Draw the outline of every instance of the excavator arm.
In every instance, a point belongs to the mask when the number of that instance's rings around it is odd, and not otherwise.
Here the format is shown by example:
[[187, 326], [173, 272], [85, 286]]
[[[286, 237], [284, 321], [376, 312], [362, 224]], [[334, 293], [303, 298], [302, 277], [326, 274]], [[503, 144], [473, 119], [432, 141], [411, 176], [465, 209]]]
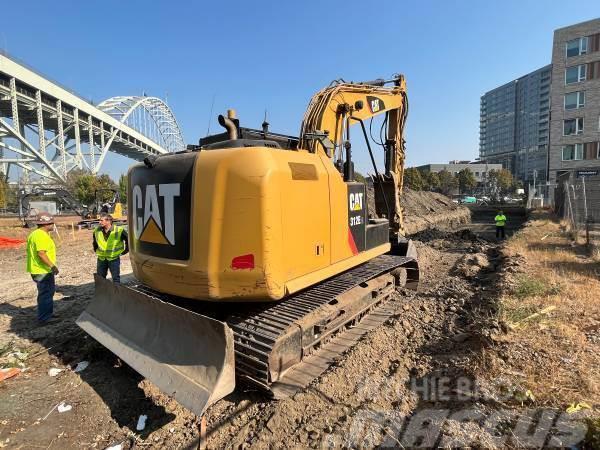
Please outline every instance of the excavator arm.
[[24, 194], [20, 197], [21, 207], [26, 218], [30, 213], [30, 204], [31, 198], [38, 197], [42, 198], [47, 197], [56, 199], [60, 203], [83, 217], [87, 212], [87, 207], [83, 205], [78, 201], [66, 190], [59, 188], [35, 188], [31, 193]]
[[[347, 181], [353, 181], [353, 175], [350, 130], [353, 124], [360, 124], [368, 147], [373, 165], [376, 208], [377, 216], [389, 218], [391, 232], [394, 236], [403, 234], [403, 225], [400, 198], [403, 181], [405, 153], [403, 132], [408, 110], [405, 79], [401, 74], [391, 80], [378, 80], [360, 83], [349, 83], [337, 81], [314, 95], [309, 104], [302, 123], [300, 147], [313, 152], [323, 152], [332, 159]], [[379, 173], [363, 121], [385, 113], [384, 125], [386, 133], [382, 143], [384, 148], [384, 173]]]

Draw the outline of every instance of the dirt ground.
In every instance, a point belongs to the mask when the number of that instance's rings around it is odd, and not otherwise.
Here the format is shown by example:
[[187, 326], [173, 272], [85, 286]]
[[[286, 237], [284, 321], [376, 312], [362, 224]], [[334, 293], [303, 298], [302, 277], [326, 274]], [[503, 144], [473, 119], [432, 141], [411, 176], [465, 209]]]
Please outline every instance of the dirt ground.
[[[484, 230], [486, 224], [464, 225], [458, 232], [430, 228], [414, 235], [420, 258], [422, 282], [418, 292], [399, 290], [393, 301], [395, 314], [382, 326], [368, 334], [305, 390], [285, 400], [274, 401], [259, 392], [240, 389], [212, 406], [207, 412], [208, 448], [370, 448], [374, 446], [405, 447], [447, 447], [468, 446], [492, 448], [577, 444], [584, 439], [587, 428], [581, 428], [580, 415], [598, 411], [597, 397], [587, 398], [591, 407], [565, 416], [565, 401], [537, 404], [531, 386], [514, 374], [526, 369], [513, 367], [510, 354], [539, 359], [510, 338], [514, 326], [501, 303], [504, 295], [513, 291], [516, 277], [527, 267], [526, 255], [519, 254], [507, 244], [481, 238], [469, 229]], [[60, 317], [58, 323], [38, 328], [35, 321], [35, 286], [24, 272], [23, 248], [0, 250], [0, 362], [26, 367], [24, 372], [0, 383], [0, 448], [104, 448], [120, 444], [124, 448], [196, 448], [198, 440], [197, 418], [161, 392], [74, 325], [74, 321], [93, 296], [92, 274], [95, 268], [90, 231], [72, 232], [60, 229], [58, 288], [54, 306]], [[1, 236], [26, 235], [21, 229], [0, 229]], [[148, 415], [144, 431], [135, 431], [139, 415]], [[78, 374], [72, 369], [80, 362], [89, 361], [89, 366]], [[63, 402], [73, 409], [59, 413], [55, 406]], [[598, 382], [598, 374], [591, 370], [586, 379]], [[53, 378], [47, 372], [52, 368], [64, 369]], [[130, 272], [128, 260], [124, 257], [123, 272]], [[534, 416], [541, 425], [531, 431]], [[550, 425], [542, 421], [552, 415]]]

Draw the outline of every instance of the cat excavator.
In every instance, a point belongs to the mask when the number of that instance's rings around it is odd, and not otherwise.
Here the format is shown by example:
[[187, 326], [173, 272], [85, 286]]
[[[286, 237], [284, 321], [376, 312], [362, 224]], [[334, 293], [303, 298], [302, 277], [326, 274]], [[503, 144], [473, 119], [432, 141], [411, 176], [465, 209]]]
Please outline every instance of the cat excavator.
[[[243, 128], [233, 110], [217, 117], [225, 132], [203, 138], [184, 152], [148, 158], [128, 171], [128, 216], [131, 262], [135, 280], [121, 285], [95, 276], [95, 298], [77, 320], [79, 326], [163, 391], [198, 415], [241, 383], [272, 393], [282, 398], [308, 385], [363, 335], [391, 315], [390, 302], [398, 287], [417, 289], [419, 270], [415, 248], [404, 236], [400, 198], [405, 156], [403, 132], [408, 110], [405, 79], [398, 74], [391, 79], [356, 83], [339, 80], [313, 95], [303, 119], [299, 137], [272, 133], [266, 120], [261, 129]], [[362, 142], [372, 164], [372, 176], [366, 181], [356, 181], [353, 159], [354, 144]], [[374, 116], [381, 116], [380, 151], [374, 152], [369, 135]], [[368, 201], [368, 190], [373, 191], [374, 201]]]

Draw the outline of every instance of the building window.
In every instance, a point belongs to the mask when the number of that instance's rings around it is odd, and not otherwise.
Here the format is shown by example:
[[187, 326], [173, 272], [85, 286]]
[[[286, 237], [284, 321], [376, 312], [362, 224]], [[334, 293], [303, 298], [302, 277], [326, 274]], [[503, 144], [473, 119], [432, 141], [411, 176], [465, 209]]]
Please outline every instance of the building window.
[[583, 144], [572, 144], [563, 146], [562, 151], [562, 160], [564, 161], [577, 160], [581, 160], [583, 156]]
[[564, 106], [565, 110], [577, 109], [585, 106], [585, 92], [583, 91], [576, 92], [565, 94], [564, 101]]
[[587, 53], [587, 49], [588, 39], [587, 37], [579, 38], [566, 42], [566, 57], [570, 57], [582, 55]]
[[571, 135], [582, 134], [584, 129], [584, 120], [581, 116], [580, 118], [568, 119], [564, 120], [563, 131], [563, 135], [566, 136]]
[[579, 65], [566, 68], [565, 73], [565, 84], [571, 84], [586, 80], [586, 64], [581, 64], [583, 65]]

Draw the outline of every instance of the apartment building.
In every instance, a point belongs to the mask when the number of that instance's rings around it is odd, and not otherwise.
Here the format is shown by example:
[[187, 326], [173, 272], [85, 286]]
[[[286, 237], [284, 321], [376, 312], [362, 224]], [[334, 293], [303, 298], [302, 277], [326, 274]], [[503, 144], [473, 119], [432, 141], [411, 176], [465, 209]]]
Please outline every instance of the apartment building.
[[566, 180], [576, 181], [583, 176], [600, 181], [600, 19], [596, 19], [555, 30], [552, 54], [552, 72], [550, 142], [548, 161], [549, 180], [551, 184]]
[[490, 91], [482, 96], [480, 102], [480, 143], [479, 147], [480, 161], [492, 164], [502, 164], [503, 168], [509, 170], [515, 178], [525, 183], [546, 178], [550, 112], [550, 96], [552, 65], [547, 65]]

